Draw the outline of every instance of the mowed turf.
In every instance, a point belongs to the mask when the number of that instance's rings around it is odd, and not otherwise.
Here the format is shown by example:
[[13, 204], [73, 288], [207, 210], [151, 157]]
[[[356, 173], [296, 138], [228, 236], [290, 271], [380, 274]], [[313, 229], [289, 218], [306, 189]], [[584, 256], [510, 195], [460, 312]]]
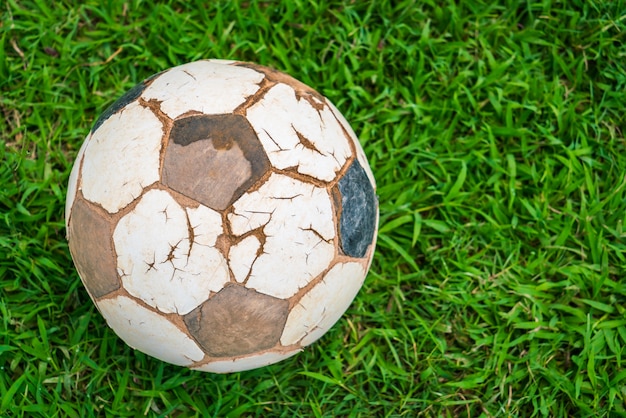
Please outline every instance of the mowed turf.
[[[0, 417], [174, 417], [301, 416], [356, 417], [624, 416], [626, 412], [626, 233], [623, 228], [626, 215], [626, 4], [621, 1], [368, 1], [166, 2], [120, 1], [57, 2], [8, 0], [1, 5], [0, 50]], [[205, 57], [252, 61], [287, 72], [325, 94], [345, 115], [359, 136], [377, 179], [381, 214], [378, 250], [366, 283], [345, 316], [324, 338], [295, 357], [262, 369], [226, 375], [205, 374], [171, 366], [130, 349], [108, 329], [80, 283], [67, 250], [63, 220], [67, 178], [81, 142], [100, 113], [136, 82], [169, 67]]]

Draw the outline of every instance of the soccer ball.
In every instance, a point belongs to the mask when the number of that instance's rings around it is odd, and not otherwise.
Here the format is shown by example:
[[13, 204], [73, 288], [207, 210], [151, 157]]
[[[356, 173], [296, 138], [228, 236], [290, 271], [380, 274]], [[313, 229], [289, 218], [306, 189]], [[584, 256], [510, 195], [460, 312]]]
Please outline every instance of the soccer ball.
[[130, 346], [166, 362], [203, 371], [226, 373], [260, 367], [288, 358], [320, 338], [344, 313], [362, 285], [374, 252], [378, 213], [374, 178], [356, 136], [340, 112], [322, 95], [286, 74], [258, 65], [236, 61], [204, 60], [175, 67], [149, 78], [132, 88], [101, 115], [83, 143], [70, 176], [66, 206], [66, 226], [71, 254], [83, 284], [110, 327]]

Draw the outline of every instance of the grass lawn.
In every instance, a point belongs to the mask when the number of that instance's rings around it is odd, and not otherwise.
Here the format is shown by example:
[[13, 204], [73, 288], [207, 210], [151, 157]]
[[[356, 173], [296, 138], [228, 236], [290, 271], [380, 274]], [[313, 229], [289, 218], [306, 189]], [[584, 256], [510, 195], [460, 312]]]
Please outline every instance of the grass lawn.
[[[286, 416], [367, 417], [626, 416], [626, 116], [626, 3], [619, 1], [557, 1], [354, 1], [178, 2], [112, 1], [60, 2], [9, 0], [0, 5], [0, 417], [189, 417]], [[66, 184], [77, 149], [100, 113], [131, 86], [159, 70], [201, 58], [221, 58], [252, 61], [287, 72], [326, 95], [345, 114], [360, 138], [377, 179], [381, 213], [378, 249], [366, 283], [346, 314], [324, 338], [295, 357], [266, 368], [226, 375], [206, 374], [172, 366], [131, 350], [108, 328], [82, 286], [69, 256], [63, 221]]]

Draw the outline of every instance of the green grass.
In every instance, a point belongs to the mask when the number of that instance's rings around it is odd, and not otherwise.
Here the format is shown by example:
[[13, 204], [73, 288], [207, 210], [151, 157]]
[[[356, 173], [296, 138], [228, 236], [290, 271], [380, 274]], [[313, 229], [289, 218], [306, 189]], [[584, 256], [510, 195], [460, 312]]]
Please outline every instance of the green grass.
[[[189, 2], [154, 4], [140, 1], [58, 2], [8, 0], [1, 5], [0, 35], [0, 417], [157, 416], [161, 417], [312, 416], [459, 416], [626, 416], [626, 137], [626, 3], [619, 1], [365, 1]], [[107, 327], [79, 282], [64, 237], [63, 214], [67, 178], [77, 150], [98, 114], [134, 83], [160, 70], [192, 60], [214, 57], [253, 61], [288, 72], [330, 98], [356, 129], [377, 177], [381, 216], [378, 250], [367, 281], [346, 315], [325, 337], [298, 356], [267, 368], [227, 375], [202, 374], [166, 364], [129, 349]]]

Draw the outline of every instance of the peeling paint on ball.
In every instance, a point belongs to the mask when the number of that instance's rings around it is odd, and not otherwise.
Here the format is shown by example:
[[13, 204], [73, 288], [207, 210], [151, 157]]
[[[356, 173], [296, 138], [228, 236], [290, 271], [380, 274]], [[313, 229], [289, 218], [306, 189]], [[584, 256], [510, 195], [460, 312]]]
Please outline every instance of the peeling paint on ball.
[[203, 60], [165, 70], [136, 85], [100, 115], [80, 149], [69, 179], [65, 219], [70, 251], [80, 277], [88, 293], [111, 328], [130, 346], [164, 361], [202, 371], [224, 373], [263, 367], [293, 356], [323, 336], [343, 315], [363, 284], [374, 253], [378, 216], [375, 179], [353, 129], [333, 104], [311, 88], [285, 74], [256, 64], [219, 60]]

